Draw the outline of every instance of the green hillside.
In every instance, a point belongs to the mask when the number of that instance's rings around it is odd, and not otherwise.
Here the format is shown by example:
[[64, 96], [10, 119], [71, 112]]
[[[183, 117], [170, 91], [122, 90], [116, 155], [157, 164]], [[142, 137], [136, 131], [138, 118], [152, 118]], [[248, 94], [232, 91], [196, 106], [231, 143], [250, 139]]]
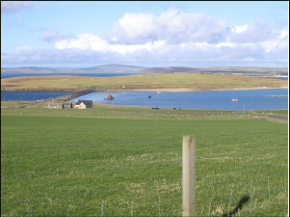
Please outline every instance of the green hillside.
[[149, 90], [156, 89], [194, 90], [215, 90], [232, 89], [255, 88], [283, 88], [288, 87], [288, 81], [284, 80], [264, 78], [255, 78], [238, 75], [201, 74], [199, 73], [169, 73], [165, 74], [145, 74], [125, 76], [109, 77], [72, 76], [45, 76], [23, 77], [15, 77], [13, 78], [1, 79], [1, 90], [12, 91], [19, 90], [34, 91], [41, 90], [39, 91], [52, 90], [66, 90], [73, 91], [89, 89], [106, 90], [140, 90], [145, 89]]

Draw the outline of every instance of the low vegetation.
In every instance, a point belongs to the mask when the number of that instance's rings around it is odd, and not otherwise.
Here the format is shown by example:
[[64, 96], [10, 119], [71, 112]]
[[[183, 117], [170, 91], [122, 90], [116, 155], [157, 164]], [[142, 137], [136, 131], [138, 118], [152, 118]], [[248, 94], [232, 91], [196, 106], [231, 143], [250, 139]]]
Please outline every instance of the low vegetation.
[[210, 90], [256, 88], [284, 88], [288, 87], [288, 81], [284, 80], [264, 78], [255, 78], [238, 75], [198, 74], [200, 73], [169, 73], [165, 74], [157, 74], [135, 75], [128, 76], [106, 77], [74, 76], [45, 76], [23, 77], [18, 77], [3, 79], [1, 79], [1, 90], [4, 91], [70, 91], [77, 91], [89, 89], [106, 90], [140, 90], [145, 89], [149, 90], [156, 89], [168, 89], [191, 90]]
[[[251, 198], [241, 211], [240, 216], [283, 216], [287, 215], [288, 199], [288, 124], [250, 118], [246, 115], [238, 115], [230, 111], [178, 110], [167, 109], [155, 110], [146, 108], [118, 107], [95, 104], [94, 108], [85, 110], [67, 109], [52, 110], [41, 108], [1, 108], [1, 216], [174, 216], [182, 216], [182, 136], [189, 134], [195, 135], [197, 140], [197, 188], [196, 215], [201, 216], [219, 216], [234, 208], [243, 195], [249, 195]], [[285, 110], [280, 112], [286, 114]]]

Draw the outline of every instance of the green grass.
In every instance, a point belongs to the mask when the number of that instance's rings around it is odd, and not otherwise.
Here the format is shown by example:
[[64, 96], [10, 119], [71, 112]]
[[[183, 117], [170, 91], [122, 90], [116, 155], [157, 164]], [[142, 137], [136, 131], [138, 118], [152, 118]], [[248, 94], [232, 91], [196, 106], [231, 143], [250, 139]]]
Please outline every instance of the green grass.
[[222, 120], [229, 119], [259, 118], [266, 118], [269, 120], [274, 121], [287, 122], [287, 121], [271, 117], [273, 116], [288, 117], [288, 110], [266, 110], [244, 111], [234, 111], [228, 110], [226, 111], [220, 110], [187, 109], [177, 110], [168, 108], [164, 108], [157, 110], [153, 110], [147, 107], [115, 106], [98, 103], [93, 104], [95, 108], [81, 111], [74, 109], [68, 110], [56, 109], [47, 109], [47, 105], [51, 102], [40, 103], [39, 105], [33, 105], [34, 101], [30, 101], [31, 105], [27, 100], [26, 106], [30, 109], [14, 109], [23, 106], [22, 101], [2, 101], [2, 105], [5, 109], [5, 115], [14, 116], [42, 116], [65, 117], [95, 118], [118, 119], [144, 119], [171, 120], [208, 119]]
[[1, 108], [19, 108], [23, 106], [27, 106], [33, 103], [33, 101], [1, 101]]
[[257, 110], [254, 112], [258, 114], [273, 115], [277, 115], [284, 116], [288, 117], [288, 110]]
[[1, 90], [12, 91], [18, 90], [21, 91], [58, 91], [65, 90], [70, 91], [90, 89], [93, 88], [103, 90], [116, 90], [157, 89], [175, 89], [198, 90], [216, 90], [242, 88], [264, 88], [262, 87], [275, 88], [288, 87], [288, 81], [276, 79], [258, 78], [253, 78], [244, 76], [232, 75], [200, 74], [200, 73], [164, 73], [160, 74], [133, 75], [127, 76], [105, 77], [75, 76], [44, 76], [20, 77], [1, 79]]
[[[48, 102], [38, 105], [38, 109], [33, 107], [28, 109], [14, 109], [21, 106], [21, 104], [17, 103], [12, 104], [8, 102], [2, 102], [2, 105], [8, 109], [4, 109], [5, 115], [14, 116], [22, 116], [20, 115], [29, 116], [46, 116], [71, 117], [94, 118], [104, 118], [108, 119], [112, 118], [125, 119], [178, 119], [180, 120], [194, 118], [206, 118], [204, 117], [213, 118], [221, 118], [232, 117], [238, 114], [244, 114], [244, 112], [234, 111], [210, 110], [197, 110], [189, 109], [175, 110], [167, 108], [156, 110], [146, 107], [114, 106], [98, 103], [94, 103], [94, 108], [85, 110], [69, 109], [57, 109], [59, 110], [51, 109], [47, 109]], [[246, 114], [250, 114], [252, 112], [246, 112]]]
[[288, 125], [269, 121], [249, 118], [245, 116], [231, 116], [231, 112], [215, 111], [195, 111], [153, 110], [142, 108], [100, 106], [89, 110], [9, 109], [1, 109], [1, 216], [8, 216], [133, 216], [182, 216], [182, 136], [189, 134], [195, 135], [197, 140], [197, 189], [196, 214], [200, 216], [219, 215], [234, 207], [242, 196], [246, 194], [252, 197], [242, 210], [241, 216], [286, 216], [288, 203], [288, 153]]

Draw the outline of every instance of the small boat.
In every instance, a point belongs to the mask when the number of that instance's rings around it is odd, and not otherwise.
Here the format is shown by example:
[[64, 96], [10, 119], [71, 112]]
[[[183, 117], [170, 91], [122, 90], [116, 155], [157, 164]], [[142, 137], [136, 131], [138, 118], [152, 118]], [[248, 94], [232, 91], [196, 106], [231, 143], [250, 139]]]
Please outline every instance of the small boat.
[[236, 102], [240, 99], [237, 98], [234, 98], [230, 101], [235, 102]]
[[152, 96], [148, 96], [148, 98], [152, 98]]

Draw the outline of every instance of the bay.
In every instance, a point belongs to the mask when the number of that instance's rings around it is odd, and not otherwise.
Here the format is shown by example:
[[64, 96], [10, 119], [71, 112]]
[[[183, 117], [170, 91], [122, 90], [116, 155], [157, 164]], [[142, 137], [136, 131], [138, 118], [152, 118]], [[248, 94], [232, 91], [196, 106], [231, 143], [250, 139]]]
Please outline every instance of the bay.
[[133, 75], [133, 73], [14, 73], [10, 72], [12, 73], [1, 73], [1, 79], [3, 79], [15, 77], [19, 77], [36, 76], [56, 76], [60, 75], [75, 76], [84, 76], [101, 77], [109, 77], [122, 76]]
[[[267, 109], [265, 110], [278, 109], [288, 109], [288, 89], [261, 89], [257, 90], [236, 90], [214, 91], [177, 92], [155, 91], [134, 91], [112, 92], [95, 92], [72, 99], [70, 102], [74, 102], [80, 99], [90, 99], [95, 102], [110, 104], [120, 106], [142, 106], [156, 108], [170, 108], [181, 109], [185, 108], [196, 109], [206, 109], [229, 110], [260, 110]], [[110, 94], [114, 96], [116, 100], [105, 100]], [[231, 99], [239, 99], [235, 103]]]
[[[266, 110], [275, 109], [288, 109], [289, 98], [288, 95], [288, 89], [261, 89], [259, 90], [236, 90], [214, 91], [175, 92], [158, 91], [141, 91], [95, 92], [72, 99], [70, 102], [75, 102], [80, 99], [90, 99], [94, 102], [104, 103], [119, 106], [139, 106], [157, 108], [172, 108], [181, 109], [185, 108], [196, 109], [210, 109], [233, 110], [255, 110], [268, 109]], [[70, 94], [71, 92], [62, 91], [58, 92], [48, 92], [46, 91], [36, 92], [18, 91], [20, 92], [1, 91], [1, 100], [18, 100], [29, 101], [47, 99]], [[114, 96], [116, 100], [105, 100], [110, 94]], [[235, 103], [231, 99], [239, 99]]]
[[51, 98], [53, 98], [70, 94], [73, 92], [61, 91], [43, 91], [39, 92], [39, 91], [34, 92], [24, 91], [1, 91], [1, 101], [22, 101], [20, 100], [26, 101], [43, 100]]

